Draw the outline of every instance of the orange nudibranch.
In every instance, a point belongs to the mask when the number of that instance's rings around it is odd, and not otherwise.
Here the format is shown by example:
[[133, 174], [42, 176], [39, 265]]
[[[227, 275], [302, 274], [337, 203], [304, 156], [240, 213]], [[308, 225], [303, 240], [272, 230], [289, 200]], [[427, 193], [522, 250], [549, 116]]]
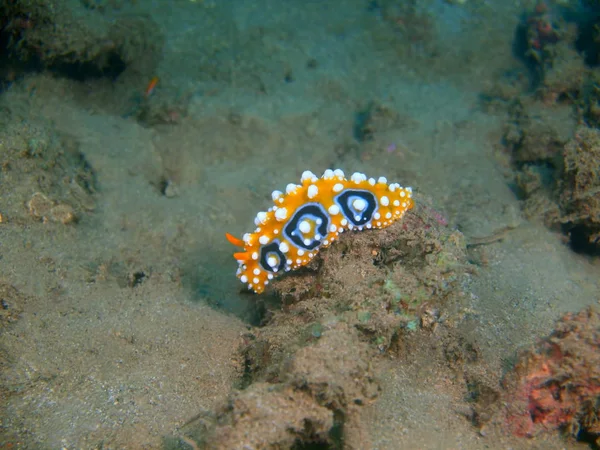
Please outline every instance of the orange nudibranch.
[[226, 232], [227, 241], [245, 250], [234, 254], [234, 258], [238, 261], [237, 277], [256, 293], [262, 293], [269, 282], [277, 275], [308, 264], [321, 249], [330, 245], [345, 230], [381, 229], [390, 225], [401, 218], [414, 204], [411, 187], [403, 187], [396, 183], [389, 183], [383, 176], [376, 180], [358, 172], [346, 179], [343, 171], [327, 169], [320, 178], [309, 171], [303, 172], [300, 185], [288, 184], [284, 193], [280, 191], [273, 191], [272, 196], [274, 204], [268, 211], [258, 213], [255, 219], [256, 230], [245, 234], [241, 240]]

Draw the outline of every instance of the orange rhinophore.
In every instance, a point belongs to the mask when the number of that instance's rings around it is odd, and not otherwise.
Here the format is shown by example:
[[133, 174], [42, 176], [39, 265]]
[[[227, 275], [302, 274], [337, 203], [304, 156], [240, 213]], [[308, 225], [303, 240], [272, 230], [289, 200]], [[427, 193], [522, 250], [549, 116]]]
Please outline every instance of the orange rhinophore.
[[236, 246], [243, 247], [245, 245], [243, 240], [239, 239], [228, 233], [226, 233], [226, 237], [228, 241], [232, 244]]

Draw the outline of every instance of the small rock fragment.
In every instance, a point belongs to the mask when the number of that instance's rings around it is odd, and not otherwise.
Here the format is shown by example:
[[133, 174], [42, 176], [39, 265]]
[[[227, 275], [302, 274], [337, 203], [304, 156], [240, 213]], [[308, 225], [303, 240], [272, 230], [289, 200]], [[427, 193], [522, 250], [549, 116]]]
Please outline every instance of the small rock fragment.
[[169, 180], [168, 180], [164, 189], [164, 194], [167, 198], [171, 198], [176, 197], [179, 195], [179, 190], [177, 186], [173, 181]]
[[35, 192], [27, 204], [30, 214], [36, 218], [42, 218], [47, 217], [53, 205], [53, 203], [50, 199], [40, 192]]
[[70, 205], [64, 204], [59, 204], [51, 209], [50, 212], [51, 219], [56, 222], [59, 222], [66, 225], [75, 222], [77, 218], [75, 213], [73, 209]]

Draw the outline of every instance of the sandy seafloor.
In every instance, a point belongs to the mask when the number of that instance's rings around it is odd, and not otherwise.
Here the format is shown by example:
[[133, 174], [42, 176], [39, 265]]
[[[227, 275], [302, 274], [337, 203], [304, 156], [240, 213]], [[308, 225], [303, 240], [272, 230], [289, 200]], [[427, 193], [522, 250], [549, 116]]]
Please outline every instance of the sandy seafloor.
[[[598, 303], [599, 260], [572, 252], [562, 235], [522, 217], [520, 202], [511, 186], [502, 155], [502, 127], [506, 117], [483, 112], [479, 94], [500, 74], [523, 67], [511, 52], [514, 32], [524, 6], [517, 1], [424, 2], [436, 19], [435, 57], [420, 42], [392, 44], [377, 32], [382, 20], [364, 1], [258, 1], [196, 2], [139, 0], [128, 12], [149, 14], [166, 36], [161, 63], [139, 86], [140, 93], [153, 75], [161, 77], [153, 96], [189, 96], [187, 112], [174, 123], [146, 126], [110, 107], [112, 85], [105, 80], [77, 81], [43, 72], [16, 79], [0, 99], [29, 124], [43, 123], [74, 139], [97, 177], [93, 209], [81, 215], [77, 224], [31, 222], [13, 223], [8, 216], [0, 225], [0, 281], [22, 307], [21, 317], [2, 334], [3, 386], [11, 391], [1, 407], [2, 444], [9, 448], [158, 448], [177, 445], [178, 428], [195, 416], [223, 402], [243, 371], [236, 352], [241, 333], [250, 327], [246, 313], [248, 296], [241, 295], [230, 244], [223, 238], [226, 230], [238, 236], [250, 230], [255, 213], [268, 205], [270, 192], [296, 181], [306, 168], [319, 174], [329, 167], [381, 176], [411, 186], [448, 219], [448, 228], [457, 228], [468, 238], [488, 235], [504, 227], [514, 227], [503, 239], [485, 246], [485, 263], [473, 275], [469, 308], [479, 319], [473, 332], [488, 364], [501, 370], [502, 362], [550, 331], [559, 315]], [[363, 414], [375, 449], [492, 449], [505, 447], [475, 428], [458, 412], [459, 394], [453, 396], [448, 374], [427, 365], [426, 355], [417, 354], [413, 365], [400, 366], [391, 359], [380, 362], [381, 395]], [[374, 101], [398, 113], [399, 120], [366, 145], [354, 141], [355, 113]], [[588, 448], [583, 444], [522, 439], [511, 444], [515, 448]], [[174, 195], [163, 196], [157, 186], [166, 173], [173, 183]], [[32, 196], [14, 185], [14, 196]], [[207, 66], [217, 67], [222, 76], [207, 73]], [[143, 278], [131, 288], [131, 276]]]

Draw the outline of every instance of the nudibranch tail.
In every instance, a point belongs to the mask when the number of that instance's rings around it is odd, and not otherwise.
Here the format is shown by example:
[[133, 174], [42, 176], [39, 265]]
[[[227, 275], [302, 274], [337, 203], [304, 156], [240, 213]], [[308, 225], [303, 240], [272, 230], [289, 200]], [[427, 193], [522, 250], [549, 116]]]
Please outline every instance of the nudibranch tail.
[[226, 232], [226, 239], [236, 246], [243, 247], [245, 251], [233, 254], [239, 265], [237, 272], [238, 278], [256, 293], [262, 293], [269, 282], [277, 275], [308, 264], [321, 249], [330, 245], [344, 230], [382, 229], [390, 225], [401, 218], [414, 204], [411, 187], [402, 187], [396, 183], [389, 183], [383, 176], [376, 180], [357, 172], [347, 180], [342, 170], [328, 170], [319, 178], [310, 171], [303, 172], [300, 185], [288, 184], [284, 193], [280, 191], [273, 191], [272, 196], [274, 204], [268, 211], [258, 213], [255, 219], [256, 230], [252, 233], [246, 233], [241, 240]]

